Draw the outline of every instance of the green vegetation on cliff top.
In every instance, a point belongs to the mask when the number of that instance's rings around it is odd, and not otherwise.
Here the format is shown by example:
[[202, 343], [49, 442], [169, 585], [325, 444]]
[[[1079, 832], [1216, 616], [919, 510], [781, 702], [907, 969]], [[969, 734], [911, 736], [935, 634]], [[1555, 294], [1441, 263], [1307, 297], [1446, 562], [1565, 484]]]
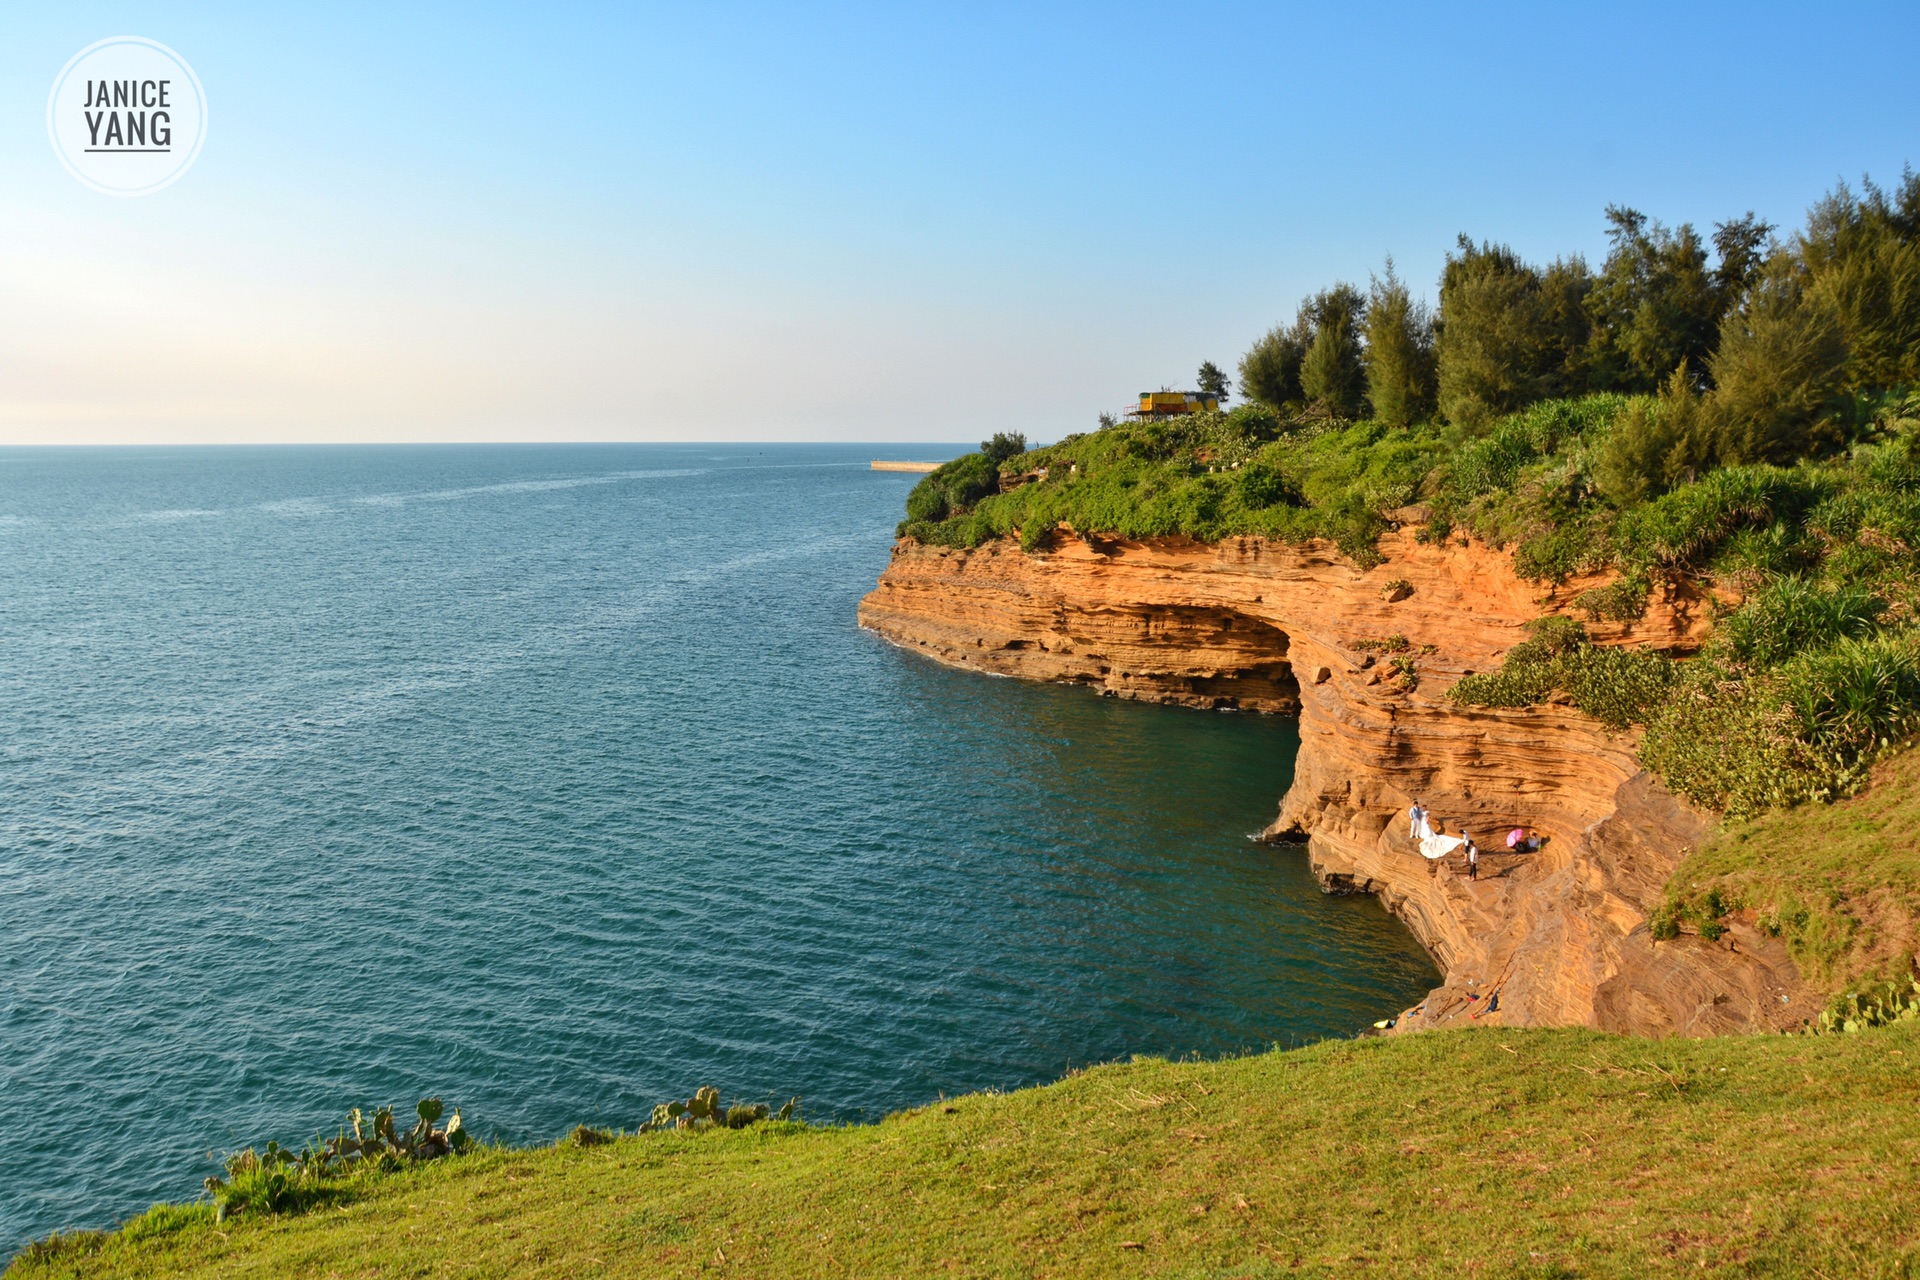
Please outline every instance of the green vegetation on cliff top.
[[[1816, 982], [1852, 978], [1870, 961], [1895, 978], [1911, 972], [1911, 957], [1874, 942], [1836, 903], [1870, 903], [1892, 936], [1911, 937], [1912, 896], [1894, 890], [1920, 863], [1906, 843], [1888, 860], [1853, 847], [1810, 815], [1743, 826], [1744, 819], [1855, 794], [1920, 731], [1920, 319], [1920, 178], [1909, 171], [1895, 191], [1836, 189], [1784, 242], [1750, 215], [1721, 224], [1709, 239], [1611, 208], [1611, 252], [1597, 272], [1575, 257], [1535, 268], [1503, 248], [1462, 241], [1446, 263], [1437, 315], [1427, 315], [1390, 271], [1367, 292], [1340, 284], [1306, 299], [1294, 323], [1262, 336], [1239, 366], [1247, 404], [1229, 413], [1115, 425], [1025, 452], [1004, 437], [926, 478], [910, 496], [903, 536], [959, 548], [1010, 535], [1036, 553], [1063, 537], [1326, 538], [1362, 567], [1379, 563], [1378, 535], [1391, 523], [1409, 523], [1429, 543], [1469, 535], [1511, 551], [1518, 574], [1544, 583], [1602, 571], [1614, 580], [1574, 600], [1575, 617], [1544, 618], [1497, 670], [1463, 678], [1446, 693], [1459, 706], [1520, 708], [1560, 695], [1613, 729], [1640, 728], [1639, 759], [1677, 793], [1732, 822], [1676, 883], [1663, 928], [1688, 919], [1711, 932], [1732, 904], [1750, 903], [1782, 927]], [[1706, 590], [1716, 617], [1705, 651], [1684, 660], [1591, 645], [1582, 625], [1638, 619], [1654, 590], [1682, 579]], [[1884, 775], [1901, 796], [1920, 784], [1920, 773], [1905, 767]], [[1808, 842], [1863, 854], [1837, 863]]]
[[[1886, 434], [1890, 422], [1917, 416], [1904, 392], [1920, 384], [1920, 176], [1907, 171], [1896, 190], [1839, 188], [1814, 206], [1801, 229], [1783, 241], [1750, 214], [1718, 225], [1709, 244], [1688, 225], [1672, 231], [1630, 209], [1608, 209], [1610, 252], [1597, 272], [1576, 256], [1537, 268], [1502, 247], [1462, 241], [1446, 263], [1437, 315], [1415, 302], [1391, 269], [1365, 293], [1342, 282], [1305, 300], [1295, 321], [1260, 338], [1239, 365], [1246, 405], [1231, 414], [1117, 425], [1021, 454], [1006, 435], [931, 475], [911, 494], [904, 532], [929, 543], [969, 545], [1017, 531], [1030, 549], [1045, 544], [1061, 521], [1082, 534], [1327, 537], [1364, 562], [1386, 511], [1418, 500], [1430, 505], [1441, 536], [1459, 522], [1499, 544], [1513, 544], [1527, 576], [1557, 579], [1580, 567], [1698, 560], [1699, 497], [1658, 505], [1664, 493], [1691, 490], [1718, 469], [1789, 468]], [[1763, 569], [1780, 568], [1764, 546], [1751, 549]], [[1003, 478], [1039, 480], [1003, 496]]]
[[481, 1152], [368, 1182], [359, 1198], [298, 1216], [240, 1216], [215, 1227], [211, 1208], [158, 1210], [118, 1234], [74, 1236], [16, 1259], [7, 1280], [54, 1277], [354, 1275], [1179, 1276], [1382, 1275], [1405, 1276], [1912, 1276], [1920, 1264], [1920, 1020], [1855, 1035], [1643, 1041], [1581, 1031], [1446, 1030], [1194, 1064], [1146, 1060], [1088, 1070], [1047, 1088], [963, 1097], [853, 1129], [763, 1125], [739, 1131], [635, 1136], [600, 1145]]
[[1576, 256], [1534, 266], [1502, 246], [1459, 241], [1430, 314], [1395, 276], [1322, 290], [1252, 346], [1238, 368], [1248, 405], [1228, 413], [1108, 427], [1036, 451], [1004, 434], [929, 476], [910, 495], [903, 536], [956, 547], [1014, 534], [1033, 552], [1064, 536], [1325, 539], [1367, 566], [1388, 523], [1409, 521], [1430, 542], [1469, 533], [1512, 552], [1521, 575], [1545, 581], [1610, 568], [1616, 581], [1576, 602], [1589, 621], [1634, 619], [1663, 578], [1690, 577], [1724, 602], [1707, 651], [1684, 662], [1594, 647], [1575, 618], [1545, 619], [1499, 670], [1461, 681], [1451, 696], [1468, 706], [1523, 706], [1560, 692], [1610, 726], [1643, 726], [1642, 759], [1683, 795], [1733, 816], [1675, 875], [1654, 936], [1717, 935], [1735, 911], [1783, 938], [1808, 976], [1855, 988], [1831, 1013], [1870, 1028], [1853, 1035], [1646, 1042], [1583, 1032], [1474, 1029], [1340, 1043], [1205, 1064], [1143, 1061], [1094, 1069], [1042, 1089], [954, 1099], [856, 1129], [772, 1123], [700, 1134], [658, 1133], [537, 1150], [488, 1150], [350, 1182], [293, 1214], [251, 1209], [216, 1224], [211, 1204], [160, 1207], [116, 1233], [81, 1233], [31, 1247], [7, 1271], [12, 1276], [904, 1274], [1249, 1276], [1290, 1274], [1913, 1276], [1920, 1264], [1920, 1018], [1911, 978], [1920, 863], [1920, 753], [1897, 754], [1920, 720], [1920, 176], [1890, 191], [1837, 189], [1784, 241], [1749, 213], [1701, 234], [1609, 208], [1611, 250], [1597, 271]]
[[1501, 247], [1461, 242], [1443, 274], [1438, 315], [1428, 317], [1391, 273], [1368, 293], [1340, 284], [1307, 300], [1294, 324], [1263, 336], [1241, 363], [1242, 389], [1259, 398], [1229, 413], [1114, 425], [1028, 452], [999, 447], [952, 462], [914, 489], [900, 533], [926, 543], [962, 547], [1013, 534], [1034, 552], [1062, 537], [1324, 538], [1364, 567], [1379, 563], [1378, 535], [1391, 522], [1411, 522], [1428, 542], [1469, 534], [1511, 551], [1519, 575], [1544, 582], [1611, 570], [1616, 580], [1574, 602], [1589, 621], [1632, 621], [1661, 583], [1685, 578], [1707, 588], [1721, 616], [1707, 652], [1685, 664], [1607, 652], [1566, 631], [1519, 646], [1502, 669], [1463, 679], [1448, 695], [1463, 706], [1524, 707], [1560, 692], [1611, 727], [1645, 726], [1640, 759], [1680, 795], [1736, 817], [1849, 794], [1920, 726], [1920, 368], [1920, 176], [1909, 172], [1895, 191], [1836, 189], [1784, 243], [1750, 215], [1720, 225], [1708, 242], [1686, 226], [1672, 232], [1630, 210], [1610, 209], [1612, 250], [1598, 272], [1576, 258], [1534, 268]]
[[[1879, 976], [1902, 980], [1915, 971], [1915, 951], [1920, 948], [1920, 750], [1895, 754], [1875, 768], [1872, 785], [1856, 796], [1830, 805], [1813, 804], [1724, 824], [1684, 860], [1670, 880], [1667, 905], [1653, 919], [1656, 934], [1684, 931], [1716, 936], [1715, 925], [1733, 913], [1745, 913], [1762, 930], [1784, 938], [1799, 970], [1813, 983], [1831, 990], [1866, 991]], [[1839, 1013], [1850, 1003], [1845, 991], [1833, 1007]]]

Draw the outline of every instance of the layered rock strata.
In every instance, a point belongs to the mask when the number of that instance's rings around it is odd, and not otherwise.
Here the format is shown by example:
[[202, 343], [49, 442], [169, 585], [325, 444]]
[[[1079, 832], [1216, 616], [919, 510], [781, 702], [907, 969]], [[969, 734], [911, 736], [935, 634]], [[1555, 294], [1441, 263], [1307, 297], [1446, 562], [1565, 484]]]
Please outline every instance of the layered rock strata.
[[[1034, 555], [1007, 541], [961, 551], [903, 541], [858, 615], [862, 626], [938, 661], [1011, 676], [1084, 683], [1113, 696], [1300, 715], [1301, 747], [1293, 781], [1268, 836], [1306, 841], [1306, 856], [1325, 887], [1375, 893], [1430, 951], [1446, 980], [1395, 1029], [1455, 1024], [1579, 1025], [1646, 1034], [1702, 1034], [1799, 1026], [1819, 1002], [1799, 981], [1782, 945], [1737, 922], [1718, 943], [1690, 937], [1655, 943], [1647, 926], [1673, 870], [1706, 823], [1636, 765], [1634, 741], [1561, 704], [1518, 710], [1461, 709], [1442, 695], [1462, 674], [1495, 667], [1535, 617], [1562, 611], [1598, 578], [1547, 587], [1517, 578], [1508, 555], [1470, 541], [1424, 542], [1405, 529], [1381, 538], [1382, 565], [1362, 570], [1327, 544], [1296, 546], [1243, 537], [1211, 545], [1176, 539], [1129, 543], [1064, 535]], [[1706, 601], [1683, 583], [1657, 589], [1640, 621], [1587, 624], [1596, 642], [1690, 652], [1711, 626]], [[1471, 830], [1485, 851], [1478, 880], [1468, 880], [1460, 858], [1429, 864], [1408, 839], [1406, 809], [1418, 798], [1450, 831]], [[1539, 853], [1507, 854], [1500, 836], [1517, 823], [1549, 837]]]

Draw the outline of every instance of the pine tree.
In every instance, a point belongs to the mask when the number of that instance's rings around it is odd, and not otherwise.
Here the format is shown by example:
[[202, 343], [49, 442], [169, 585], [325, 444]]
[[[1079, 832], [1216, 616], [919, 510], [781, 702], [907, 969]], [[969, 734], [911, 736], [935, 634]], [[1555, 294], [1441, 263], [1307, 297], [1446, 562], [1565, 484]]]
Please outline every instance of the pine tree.
[[1425, 419], [1432, 411], [1435, 391], [1432, 317], [1425, 303], [1414, 300], [1403, 282], [1399, 280], [1389, 257], [1384, 280], [1372, 279], [1364, 327], [1366, 380], [1374, 417], [1386, 425], [1403, 426]]
[[1720, 320], [1730, 301], [1715, 274], [1709, 270], [1706, 246], [1690, 224], [1671, 230], [1628, 207], [1608, 206], [1610, 252], [1583, 303], [1593, 326], [1590, 365], [1593, 388], [1640, 392], [1652, 391], [1684, 361], [1701, 370], [1715, 347]]
[[1196, 381], [1197, 388], [1202, 395], [1216, 398], [1223, 401], [1227, 398], [1230, 390], [1230, 384], [1225, 374], [1211, 360], [1203, 362], [1198, 371]]
[[1791, 255], [1781, 253], [1767, 264], [1740, 307], [1724, 322], [1712, 365], [1714, 390], [1707, 407], [1722, 462], [1789, 462], [1838, 442], [1838, 433], [1824, 422], [1847, 375], [1847, 344], [1843, 325], [1830, 298], [1811, 287], [1812, 275]]
[[1851, 391], [1920, 384], [1920, 176], [1907, 169], [1897, 190], [1890, 195], [1867, 179], [1859, 197], [1843, 184], [1813, 207], [1796, 249], [1806, 266], [1813, 291], [1821, 297], [1841, 326], [1851, 355], [1844, 382]]
[[1594, 477], [1601, 492], [1617, 506], [1626, 506], [1661, 494], [1677, 484], [1693, 480], [1716, 463], [1717, 448], [1701, 397], [1694, 391], [1692, 373], [1684, 361], [1670, 374], [1657, 399], [1637, 398], [1609, 432], [1595, 460]]
[[1300, 366], [1301, 393], [1307, 402], [1324, 406], [1333, 416], [1350, 419], [1360, 416], [1364, 406], [1366, 381], [1359, 329], [1364, 320], [1366, 298], [1351, 285], [1340, 283], [1311, 297], [1302, 307], [1302, 319], [1312, 324], [1313, 337]]
[[1477, 246], [1463, 234], [1444, 267], [1435, 344], [1439, 409], [1449, 420], [1475, 426], [1540, 399], [1585, 391], [1585, 355], [1590, 325], [1582, 303], [1593, 279], [1579, 257], [1557, 261], [1544, 271], [1523, 263], [1509, 247], [1484, 244]]
[[1239, 381], [1243, 395], [1279, 411], [1287, 411], [1297, 407], [1303, 398], [1300, 383], [1300, 371], [1310, 339], [1297, 323], [1291, 326], [1277, 326], [1257, 340], [1238, 363]]

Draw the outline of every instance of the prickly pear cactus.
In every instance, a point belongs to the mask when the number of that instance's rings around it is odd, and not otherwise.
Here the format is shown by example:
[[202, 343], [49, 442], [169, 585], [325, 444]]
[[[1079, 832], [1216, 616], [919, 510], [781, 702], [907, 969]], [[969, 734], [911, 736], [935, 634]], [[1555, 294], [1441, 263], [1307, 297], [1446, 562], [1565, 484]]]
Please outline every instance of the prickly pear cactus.
[[[642, 1133], [666, 1130], [693, 1131], [713, 1127], [740, 1128], [772, 1118], [770, 1106], [765, 1103], [737, 1103], [730, 1107], [721, 1105], [719, 1090], [713, 1086], [704, 1086], [685, 1102], [675, 1101], [655, 1105], [648, 1121], [639, 1128]], [[778, 1112], [778, 1120], [789, 1121], [795, 1117], [799, 1098], [792, 1098]]]
[[473, 1144], [456, 1108], [444, 1129], [433, 1127], [445, 1110], [439, 1098], [429, 1098], [416, 1105], [417, 1124], [404, 1135], [396, 1133], [392, 1107], [381, 1108], [369, 1123], [359, 1107], [347, 1112], [347, 1122], [333, 1139], [318, 1139], [297, 1152], [270, 1140], [262, 1149], [250, 1147], [225, 1157], [225, 1177], [208, 1177], [203, 1185], [215, 1203], [217, 1220], [242, 1211], [278, 1213], [321, 1202], [354, 1179], [463, 1151]]

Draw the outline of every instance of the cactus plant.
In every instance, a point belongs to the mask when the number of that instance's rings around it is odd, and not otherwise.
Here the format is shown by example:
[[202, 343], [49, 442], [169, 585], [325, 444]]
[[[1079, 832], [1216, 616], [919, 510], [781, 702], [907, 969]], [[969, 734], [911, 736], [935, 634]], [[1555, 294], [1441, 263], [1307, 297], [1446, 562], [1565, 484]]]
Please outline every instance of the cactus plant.
[[737, 1103], [731, 1106], [722, 1106], [718, 1089], [705, 1085], [684, 1102], [677, 1100], [658, 1104], [653, 1109], [649, 1120], [639, 1128], [642, 1133], [663, 1131], [668, 1129], [694, 1131], [720, 1127], [738, 1129], [770, 1119], [789, 1122], [796, 1118], [799, 1098], [792, 1098], [775, 1114], [767, 1103]]
[[1844, 992], [1836, 996], [1819, 1016], [1817, 1030], [1823, 1034], [1841, 1033], [1850, 1034], [1872, 1027], [1898, 1022], [1920, 1019], [1920, 977], [1905, 980], [1895, 979], [1869, 983], [1864, 989]]
[[225, 1157], [224, 1176], [209, 1176], [203, 1185], [215, 1201], [217, 1219], [246, 1209], [278, 1213], [340, 1195], [351, 1181], [367, 1173], [399, 1170], [411, 1164], [465, 1151], [473, 1143], [456, 1108], [443, 1128], [434, 1127], [446, 1110], [440, 1098], [427, 1098], [416, 1104], [417, 1123], [403, 1134], [396, 1129], [391, 1106], [377, 1110], [370, 1121], [358, 1107], [347, 1112], [347, 1122], [333, 1138], [319, 1139], [296, 1152], [270, 1140], [262, 1150], [250, 1147]]

